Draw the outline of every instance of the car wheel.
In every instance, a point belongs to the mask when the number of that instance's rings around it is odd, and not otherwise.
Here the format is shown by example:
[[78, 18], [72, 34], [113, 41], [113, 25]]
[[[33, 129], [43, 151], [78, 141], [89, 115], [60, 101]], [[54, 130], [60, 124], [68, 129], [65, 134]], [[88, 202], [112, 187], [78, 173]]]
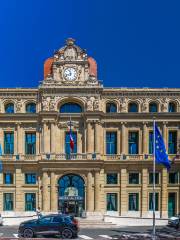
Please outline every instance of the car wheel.
[[32, 238], [34, 235], [34, 231], [33, 233], [32, 229], [28, 229], [30, 228], [26, 229], [23, 231], [23, 237], [26, 238]]
[[63, 230], [61, 234], [61, 237], [64, 239], [71, 239], [73, 236], [73, 234], [71, 230], [66, 228], [66, 229]]

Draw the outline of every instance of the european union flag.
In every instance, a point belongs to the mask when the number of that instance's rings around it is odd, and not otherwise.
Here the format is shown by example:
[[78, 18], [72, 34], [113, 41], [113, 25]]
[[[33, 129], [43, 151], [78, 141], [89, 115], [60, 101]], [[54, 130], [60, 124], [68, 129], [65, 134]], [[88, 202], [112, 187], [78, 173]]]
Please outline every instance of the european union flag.
[[170, 166], [170, 161], [169, 161], [167, 152], [165, 146], [163, 138], [155, 122], [155, 130], [154, 128], [155, 136], [155, 160], [157, 164], [162, 164], [168, 169], [170, 169], [171, 165]]

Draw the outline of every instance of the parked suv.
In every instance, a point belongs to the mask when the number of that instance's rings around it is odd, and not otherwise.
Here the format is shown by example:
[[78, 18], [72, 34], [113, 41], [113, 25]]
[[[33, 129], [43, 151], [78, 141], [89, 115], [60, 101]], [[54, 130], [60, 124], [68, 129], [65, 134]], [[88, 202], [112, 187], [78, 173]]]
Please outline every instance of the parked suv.
[[78, 222], [73, 216], [66, 215], [60, 214], [50, 214], [52, 215], [47, 215], [42, 217], [38, 219], [26, 221], [21, 223], [19, 227], [18, 233], [20, 237], [28, 238], [32, 238], [37, 236], [38, 235], [47, 235], [51, 236], [60, 235], [61, 238], [68, 239], [75, 237], [77, 237], [79, 229]]

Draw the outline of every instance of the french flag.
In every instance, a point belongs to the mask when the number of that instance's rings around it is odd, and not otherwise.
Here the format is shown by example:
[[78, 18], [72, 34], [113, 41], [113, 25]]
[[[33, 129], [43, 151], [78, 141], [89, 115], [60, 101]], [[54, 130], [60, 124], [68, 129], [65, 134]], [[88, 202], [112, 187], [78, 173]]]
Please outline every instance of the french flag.
[[70, 148], [72, 153], [74, 149], [74, 140], [72, 135], [71, 124], [71, 120], [70, 123]]

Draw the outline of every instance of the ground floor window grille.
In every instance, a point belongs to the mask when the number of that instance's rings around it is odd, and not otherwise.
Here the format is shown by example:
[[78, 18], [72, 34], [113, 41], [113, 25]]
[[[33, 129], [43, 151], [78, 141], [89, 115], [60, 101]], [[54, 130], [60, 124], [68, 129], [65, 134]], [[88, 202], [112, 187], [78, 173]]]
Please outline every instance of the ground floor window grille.
[[117, 211], [118, 210], [117, 203], [117, 193], [107, 193], [107, 211]]
[[13, 209], [13, 193], [4, 193], [4, 211], [12, 211]]

